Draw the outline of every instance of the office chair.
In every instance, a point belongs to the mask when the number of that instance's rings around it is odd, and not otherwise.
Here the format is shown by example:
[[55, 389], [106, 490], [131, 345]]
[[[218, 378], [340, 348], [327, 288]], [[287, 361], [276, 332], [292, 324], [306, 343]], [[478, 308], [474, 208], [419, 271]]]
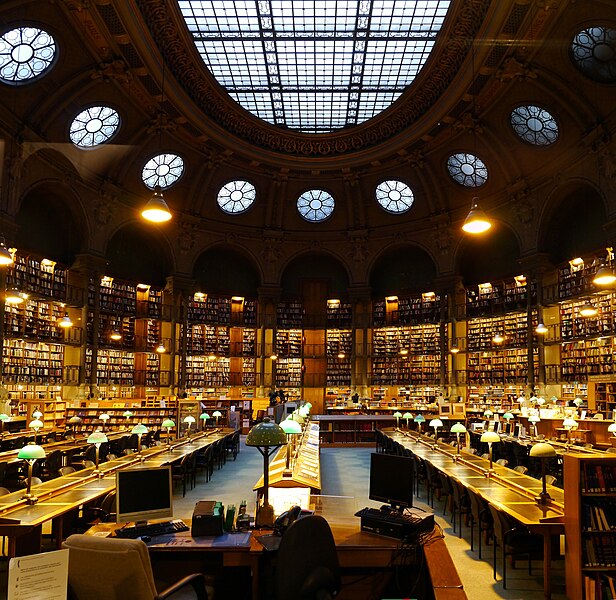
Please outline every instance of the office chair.
[[[162, 592], [157, 591], [147, 547], [141, 540], [96, 537], [80, 534], [73, 534], [63, 542], [63, 547], [69, 549], [69, 600], [150, 600], [163, 600], [187, 588], [192, 588], [193, 596], [196, 600], [207, 600], [208, 597], [203, 574], [193, 574], [185, 577]], [[190, 597], [183, 593], [182, 598]]]
[[336, 548], [330, 526], [322, 516], [310, 515], [297, 520], [290, 525], [282, 537], [276, 559], [275, 584], [275, 600], [325, 600], [333, 598], [340, 589], [340, 572]]

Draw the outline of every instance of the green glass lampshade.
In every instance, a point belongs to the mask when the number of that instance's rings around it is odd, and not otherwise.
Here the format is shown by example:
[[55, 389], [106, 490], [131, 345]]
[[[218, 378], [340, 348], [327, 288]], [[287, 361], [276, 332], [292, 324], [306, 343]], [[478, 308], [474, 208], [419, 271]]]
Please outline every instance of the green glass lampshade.
[[393, 413], [393, 417], [397, 419], [403, 418], [402, 417], [402, 413], [398, 411], [397, 411]]
[[409, 412], [405, 412], [402, 416], [405, 420], [409, 420], [413, 418], [413, 415]]
[[133, 416], [134, 414], [133, 412], [129, 411], [125, 411], [123, 414], [123, 415], [125, 418], [129, 418]]
[[108, 441], [106, 434], [100, 431], [95, 431], [91, 433], [87, 439], [87, 444], [100, 444], [104, 443]]
[[307, 402], [303, 405], [307, 407], [308, 407], [309, 411], [312, 407], [312, 404], [309, 402]]
[[503, 414], [503, 418], [508, 421], [514, 418], [514, 416], [511, 412], [507, 412]]
[[214, 418], [218, 418], [222, 417], [222, 413], [219, 411], [217, 410], [213, 412], [212, 415]]
[[613, 433], [616, 435], [616, 421], [608, 426], [608, 432]]
[[46, 453], [43, 447], [33, 444], [28, 444], [21, 448], [18, 453], [18, 459], [32, 460], [41, 459], [46, 457]]
[[451, 428], [450, 432], [455, 433], [466, 433], [467, 431], [466, 427], [461, 423], [455, 423]]
[[43, 428], [43, 422], [38, 419], [33, 419], [28, 425], [29, 428], [37, 430]]
[[301, 434], [303, 430], [301, 426], [297, 421], [290, 419], [286, 419], [280, 423], [280, 426], [286, 434], [292, 435], [297, 434]]
[[540, 417], [537, 415], [532, 415], [528, 417], [528, 421], [534, 424], [541, 421]]
[[547, 458], [556, 456], [556, 451], [554, 447], [549, 444], [542, 442], [533, 445], [529, 453], [530, 457], [539, 458]]
[[205, 412], [201, 414], [199, 418], [202, 420], [206, 421], [210, 419], [211, 418], [209, 414]]
[[72, 416], [74, 417], [69, 418], [68, 423], [71, 425], [78, 425], [82, 424], [83, 421], [81, 417], [76, 416]]
[[482, 434], [480, 440], [482, 442], [486, 442], [484, 443], [491, 442], [489, 443], [500, 442], [501, 440], [499, 435], [495, 432], [487, 431]]
[[287, 441], [286, 435], [283, 429], [278, 424], [271, 422], [266, 416], [263, 421], [252, 427], [247, 436], [246, 441], [247, 446], [261, 447], [270, 446], [277, 446], [286, 445]]
[[175, 427], [175, 425], [176, 425], [174, 421], [170, 419], [166, 419], [161, 423], [161, 427], [170, 429], [171, 428]]
[[43, 414], [40, 410], [36, 409], [32, 414], [33, 418], [39, 420], [43, 415]]
[[310, 409], [305, 405], [300, 408], [299, 409], [299, 415], [305, 418], [308, 417], [309, 413], [310, 413]]
[[184, 423], [188, 423], [191, 424], [195, 422], [196, 421], [195, 417], [191, 415], [187, 415], [183, 420]]
[[489, 410], [484, 411], [484, 416], [489, 418], [494, 415], [493, 411]]
[[99, 415], [99, 419], [105, 422], [110, 419], [110, 418], [109, 414], [105, 413]]
[[420, 424], [426, 421], [425, 417], [421, 414], [419, 414], [415, 416], [414, 421], [415, 422]]
[[136, 434], [144, 434], [148, 432], [148, 428], [145, 425], [141, 424], [137, 424], [132, 428], [131, 433]]
[[442, 427], [443, 425], [442, 421], [439, 419], [433, 419], [429, 422], [429, 426], [432, 427], [436, 428], [438, 427]]
[[0, 413], [0, 421], [4, 421], [10, 418], [6, 413]]
[[578, 397], [573, 400], [574, 405], [578, 407], [582, 405], [583, 404], [583, 400], [582, 399]]

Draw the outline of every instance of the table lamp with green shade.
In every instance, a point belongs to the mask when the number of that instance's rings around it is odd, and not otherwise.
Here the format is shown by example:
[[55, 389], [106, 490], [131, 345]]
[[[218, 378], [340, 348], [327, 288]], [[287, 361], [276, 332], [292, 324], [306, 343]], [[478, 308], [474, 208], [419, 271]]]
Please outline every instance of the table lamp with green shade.
[[311, 408], [306, 405], [303, 405], [303, 406], [299, 408], [299, 413], [302, 417], [306, 418], [309, 416]]
[[451, 432], [456, 434], [457, 442], [457, 453], [459, 456], [460, 452], [460, 434], [462, 433], [466, 433], [467, 431], [466, 427], [461, 423], [457, 422], [451, 428]]
[[67, 425], [70, 426], [73, 434], [74, 436], [76, 432], [76, 427], [82, 424], [83, 423], [83, 419], [77, 415], [70, 417], [67, 422]]
[[189, 440], [191, 435], [191, 430], [192, 424], [196, 421], [195, 417], [191, 415], [187, 415], [183, 420], [187, 427], [187, 436]]
[[571, 443], [570, 434], [571, 434], [571, 430], [577, 428], [578, 425], [575, 419], [568, 417], [563, 420], [563, 427], [566, 429], [567, 433], [567, 442], [566, 446], [568, 450]]
[[171, 429], [175, 428], [176, 425], [175, 422], [171, 419], [168, 418], [163, 420], [161, 424], [161, 428], [167, 429], [167, 445], [170, 449], [171, 443]]
[[107, 422], [110, 418], [110, 415], [106, 413], [103, 413], [99, 415], [99, 419], [103, 422], [103, 431], [105, 431], [107, 423]]
[[124, 412], [123, 415], [125, 418], [126, 419], [125, 428], [128, 429], [128, 422], [131, 417], [135, 415], [134, 414], [132, 411], [128, 410]]
[[4, 413], [0, 413], [0, 436], [1, 438], [4, 434], [4, 422], [10, 418], [9, 414]]
[[139, 423], [132, 428], [131, 433], [138, 435], [138, 456], [141, 456], [141, 441], [142, 435], [148, 432], [148, 428], [143, 424]]
[[397, 411], [393, 413], [393, 416], [396, 420], [396, 428], [399, 428], [399, 419], [402, 418], [402, 413], [398, 411]]
[[531, 423], [532, 428], [533, 426], [534, 433], [533, 437], [537, 438], [537, 423], [541, 420], [539, 416], [537, 415], [530, 415], [528, 418], [529, 423]]
[[286, 419], [279, 424], [287, 436], [287, 442], [286, 465], [282, 476], [289, 477], [293, 475], [290, 467], [291, 449], [291, 439], [303, 432], [302, 427], [298, 422], [292, 419]]
[[95, 444], [95, 469], [94, 473], [99, 477], [103, 477], [103, 472], [99, 470], [99, 455], [100, 447], [102, 443], [106, 443], [108, 439], [105, 433], [101, 431], [93, 431], [87, 439], [87, 444]]
[[32, 414], [33, 418], [37, 420], [40, 420], [43, 415], [43, 413], [38, 409], [36, 409]]
[[[417, 423], [417, 430], [420, 435], [422, 431], [422, 425], [425, 421], [426, 420], [424, 416], [420, 413], [421, 414], [417, 414], [414, 418], [414, 422]], [[418, 442], [419, 438], [417, 438]]]
[[28, 425], [28, 427], [34, 431], [34, 444], [37, 444], [37, 437], [39, 430], [43, 428], [43, 422], [38, 419], [33, 419]]
[[496, 432], [492, 431], [486, 431], [481, 436], [480, 441], [488, 444], [489, 462], [489, 469], [486, 475], [488, 478], [493, 471], [493, 453], [492, 444], [497, 443], [501, 441], [500, 436]]
[[406, 428], [409, 429], [409, 422], [413, 417], [413, 415], [409, 412], [405, 412], [402, 416], [403, 420], [404, 418], [406, 422]]
[[199, 418], [202, 422], [202, 428], [205, 429], [207, 425], [207, 421], [211, 418], [209, 414], [206, 412], [202, 412]]
[[547, 443], [541, 442], [533, 445], [529, 454], [531, 458], [538, 458], [541, 460], [542, 474], [542, 491], [537, 499], [536, 499], [539, 504], [546, 504], [551, 498], [546, 488], [547, 483], [546, 478], [547, 471], [546, 470], [546, 460], [556, 456], [556, 451], [554, 447]]
[[23, 497], [28, 505], [34, 505], [39, 499], [31, 494], [32, 474], [33, 466], [36, 460], [42, 459], [46, 457], [46, 452], [41, 446], [34, 444], [28, 444], [18, 451], [18, 458], [28, 462], [27, 488], [25, 496]]
[[443, 426], [443, 425], [442, 421], [438, 418], [437, 418], [430, 420], [429, 425], [430, 427], [434, 428], [434, 440], [433, 449], [437, 447], [438, 447], [438, 428]]
[[307, 407], [308, 407], [309, 410], [311, 410], [312, 406], [313, 405], [309, 402], [307, 402], [303, 405]]
[[257, 448], [264, 458], [263, 473], [264, 490], [262, 505], [258, 506], [255, 521], [255, 527], [272, 527], [274, 520], [273, 508], [269, 504], [269, 457], [277, 448], [287, 443], [287, 438], [283, 429], [278, 425], [270, 421], [269, 417], [265, 417], [261, 422], [251, 428], [246, 439], [246, 445]]
[[488, 409], [486, 409], [483, 414], [485, 414], [483, 415], [489, 419], [494, 415], [492, 414], [494, 414], [492, 410]]
[[216, 425], [217, 429], [219, 425], [219, 420], [222, 416], [222, 415], [221, 411], [217, 410], [212, 413], [212, 415], [216, 421]]

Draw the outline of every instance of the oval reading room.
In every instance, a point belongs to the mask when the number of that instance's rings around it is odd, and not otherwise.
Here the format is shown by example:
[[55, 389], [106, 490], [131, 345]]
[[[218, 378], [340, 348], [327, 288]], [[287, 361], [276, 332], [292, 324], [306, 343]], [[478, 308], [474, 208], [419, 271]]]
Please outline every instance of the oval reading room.
[[609, 600], [616, 596], [616, 2], [611, 0], [3, 0], [0, 15], [0, 597], [79, 600], [232, 599]]

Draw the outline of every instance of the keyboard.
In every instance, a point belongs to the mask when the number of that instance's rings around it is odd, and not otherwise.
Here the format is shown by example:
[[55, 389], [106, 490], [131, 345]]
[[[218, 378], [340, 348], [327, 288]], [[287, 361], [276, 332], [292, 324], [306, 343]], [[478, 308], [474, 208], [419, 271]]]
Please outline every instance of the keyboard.
[[367, 507], [358, 511], [355, 516], [385, 523], [394, 523], [402, 525], [414, 525], [422, 521], [422, 518], [417, 515], [412, 514], [386, 511]]
[[135, 539], [142, 537], [153, 537], [161, 535], [172, 534], [187, 531], [190, 529], [181, 519], [176, 519], [171, 521], [134, 526], [128, 526], [115, 530], [116, 537]]

